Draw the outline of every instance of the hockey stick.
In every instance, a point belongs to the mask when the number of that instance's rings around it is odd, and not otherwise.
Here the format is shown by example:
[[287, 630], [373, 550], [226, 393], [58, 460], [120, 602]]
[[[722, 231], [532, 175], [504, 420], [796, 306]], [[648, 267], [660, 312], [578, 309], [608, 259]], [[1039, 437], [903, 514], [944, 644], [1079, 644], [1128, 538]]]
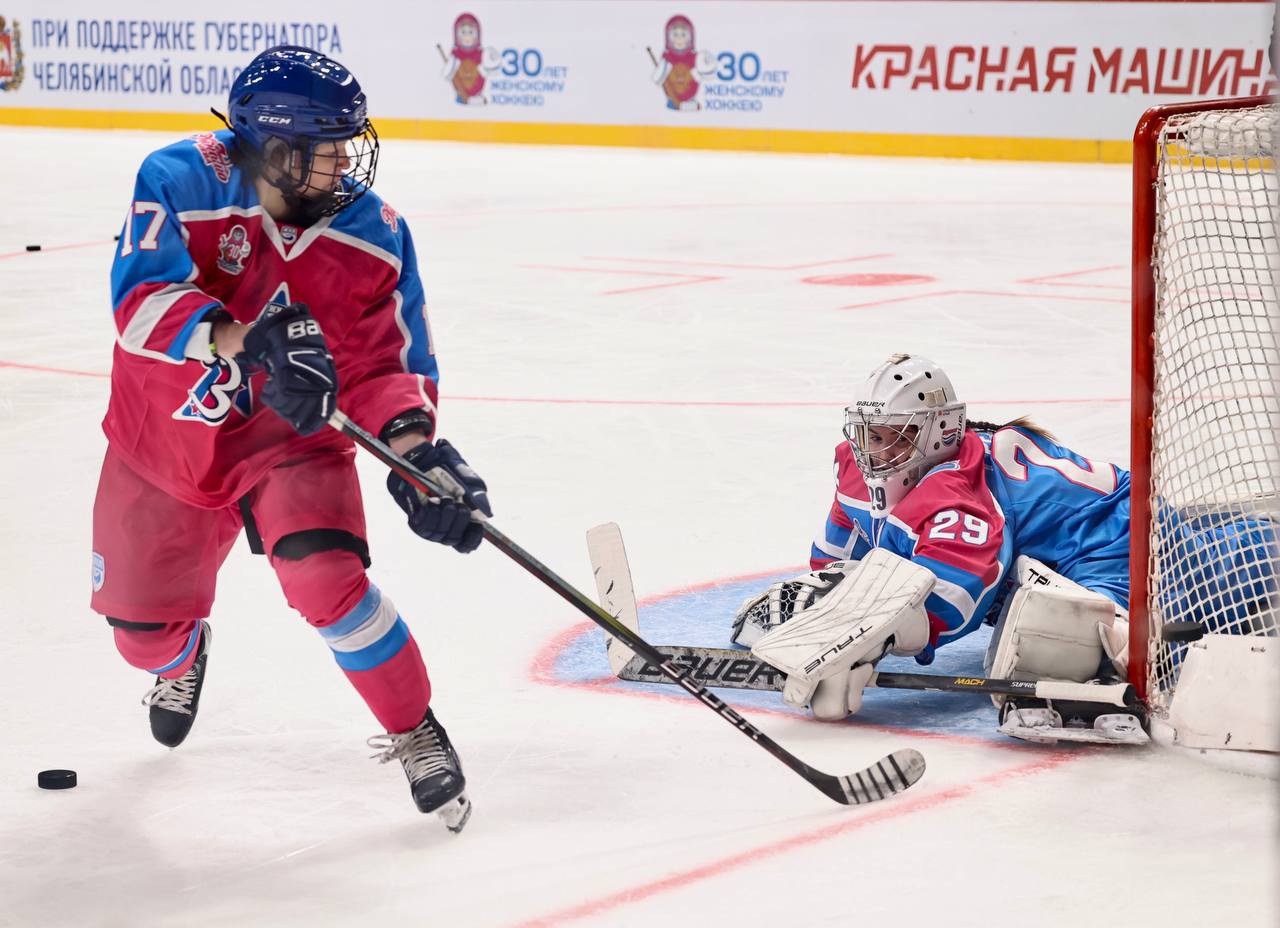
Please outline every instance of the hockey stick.
[[[1025, 681], [903, 672], [876, 672], [867, 685], [875, 688], [972, 693], [1100, 703], [1131, 709], [1139, 708], [1134, 690], [1131, 684], [1101, 685], [1051, 681]], [[686, 668], [693, 678], [708, 686], [759, 690], [782, 691], [787, 676], [745, 650], [706, 647], [657, 645], [657, 649], [668, 659]], [[665, 682], [653, 667], [640, 657], [634, 655], [615, 673], [620, 679], [637, 682]]]
[[[1022, 681], [916, 673], [878, 672], [867, 685], [879, 688], [960, 692], [990, 695], [1004, 695], [1112, 705], [1135, 711], [1140, 706], [1132, 684], [1101, 685], [1051, 681]], [[706, 686], [772, 691], [782, 691], [787, 676], [746, 650], [708, 647], [661, 645], [655, 647], [667, 660], [684, 668], [689, 676]], [[620, 530], [611, 523], [588, 532], [588, 547], [603, 603], [630, 629], [639, 633], [639, 619]], [[608, 642], [610, 667], [620, 679], [637, 682], [663, 683], [667, 681], [650, 660], [627, 651], [617, 640]]]
[[[687, 670], [668, 660], [636, 633], [564, 580], [500, 531], [489, 521], [483, 519], [484, 538], [607, 632], [623, 642], [635, 653], [652, 662], [668, 678], [715, 712], [831, 799], [844, 805], [865, 803], [882, 799], [908, 788], [920, 779], [925, 770], [925, 759], [919, 752], [909, 748], [895, 751], [863, 770], [848, 776], [833, 776], [810, 766], [783, 748], [691, 677]], [[434, 481], [379, 440], [358, 426], [339, 410], [330, 417], [329, 423], [418, 489], [433, 496], [447, 496]]]

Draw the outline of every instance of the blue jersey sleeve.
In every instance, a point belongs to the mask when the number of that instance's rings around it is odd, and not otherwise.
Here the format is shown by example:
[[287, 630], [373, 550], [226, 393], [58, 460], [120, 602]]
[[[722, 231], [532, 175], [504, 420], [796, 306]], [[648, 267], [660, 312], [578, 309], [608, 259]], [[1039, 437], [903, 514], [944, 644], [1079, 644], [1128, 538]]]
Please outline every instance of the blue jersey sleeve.
[[127, 211], [111, 272], [112, 304], [119, 346], [128, 352], [160, 361], [178, 364], [185, 362], [185, 351], [196, 326], [209, 310], [221, 304], [199, 288], [197, 268], [189, 252], [171, 193], [178, 182], [161, 151], [146, 159], [137, 176], [132, 200]]

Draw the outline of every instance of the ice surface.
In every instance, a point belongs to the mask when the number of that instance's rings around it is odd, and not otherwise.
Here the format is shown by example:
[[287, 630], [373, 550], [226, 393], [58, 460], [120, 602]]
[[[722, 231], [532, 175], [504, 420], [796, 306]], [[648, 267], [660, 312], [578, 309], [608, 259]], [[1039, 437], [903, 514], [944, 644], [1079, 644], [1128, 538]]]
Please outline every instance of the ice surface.
[[[410, 536], [374, 462], [363, 462], [375, 578], [415, 630], [431, 670], [437, 710], [460, 749], [477, 810], [461, 837], [414, 811], [400, 771], [368, 761], [362, 739], [377, 729], [313, 631], [285, 605], [268, 566], [239, 546], [225, 567], [212, 621], [219, 627], [198, 726], [174, 753], [152, 743], [139, 699], [151, 682], [117, 658], [106, 623], [88, 610], [89, 531], [112, 341], [106, 275], [138, 161], [171, 136], [4, 128], [7, 185], [0, 221], [0, 595], [6, 632], [0, 687], [0, 925], [691, 925], [948, 924], [1268, 926], [1276, 924], [1276, 783], [1217, 770], [1166, 750], [1048, 750], [998, 739], [990, 705], [968, 696], [875, 692], [859, 720], [824, 726], [785, 709], [773, 694], [725, 693], [790, 750], [832, 772], [850, 771], [899, 746], [922, 749], [930, 771], [909, 793], [869, 809], [838, 808], [675, 689], [611, 684], [598, 639], [566, 605], [493, 550], [463, 558]], [[443, 374], [442, 428], [488, 480], [500, 527], [584, 590], [593, 590], [583, 532], [602, 520], [623, 525], [645, 622], [673, 643], [723, 644], [731, 610], [758, 584], [802, 565], [831, 498], [830, 458], [849, 385], [892, 351], [917, 351], [943, 363], [978, 419], [1034, 415], [1083, 454], [1127, 461], [1129, 172], [1120, 168], [386, 142], [377, 188], [410, 221], [420, 253]], [[62, 794], [36, 790], [37, 770], [74, 767], [82, 785]], [[975, 638], [940, 655], [958, 670], [977, 670], [983, 642]]]

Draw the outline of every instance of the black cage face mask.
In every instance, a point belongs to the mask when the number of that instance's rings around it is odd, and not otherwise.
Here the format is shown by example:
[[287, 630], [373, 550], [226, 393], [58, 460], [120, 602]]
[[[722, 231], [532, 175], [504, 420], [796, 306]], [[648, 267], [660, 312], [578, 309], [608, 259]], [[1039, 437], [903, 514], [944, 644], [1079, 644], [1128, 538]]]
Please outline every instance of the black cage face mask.
[[289, 146], [282, 140], [272, 140], [264, 153], [253, 158], [255, 169], [271, 184], [282, 192], [287, 203], [300, 219], [311, 221], [341, 212], [362, 197], [373, 186], [380, 147], [377, 135], [371, 123], [366, 122], [362, 131], [351, 138], [340, 140], [307, 139], [299, 145]]

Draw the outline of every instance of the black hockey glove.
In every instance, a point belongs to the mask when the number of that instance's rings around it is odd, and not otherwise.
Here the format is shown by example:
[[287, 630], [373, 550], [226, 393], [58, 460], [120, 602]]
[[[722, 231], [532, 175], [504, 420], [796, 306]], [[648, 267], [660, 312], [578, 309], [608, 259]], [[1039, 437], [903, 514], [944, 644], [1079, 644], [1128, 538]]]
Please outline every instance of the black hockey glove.
[[432, 478], [445, 490], [458, 493], [460, 499], [427, 497], [394, 472], [388, 475], [387, 487], [394, 499], [407, 514], [410, 528], [423, 539], [447, 545], [462, 553], [469, 553], [479, 546], [483, 537], [483, 526], [471, 519], [472, 509], [492, 517], [492, 511], [487, 496], [487, 486], [447, 440], [419, 444], [404, 453], [404, 459]]
[[309, 435], [321, 430], [334, 410], [338, 381], [334, 363], [318, 324], [305, 304], [297, 303], [285, 305], [270, 302], [244, 337], [244, 352], [236, 359], [252, 369], [265, 369], [268, 377], [259, 398], [292, 426], [300, 435]]

